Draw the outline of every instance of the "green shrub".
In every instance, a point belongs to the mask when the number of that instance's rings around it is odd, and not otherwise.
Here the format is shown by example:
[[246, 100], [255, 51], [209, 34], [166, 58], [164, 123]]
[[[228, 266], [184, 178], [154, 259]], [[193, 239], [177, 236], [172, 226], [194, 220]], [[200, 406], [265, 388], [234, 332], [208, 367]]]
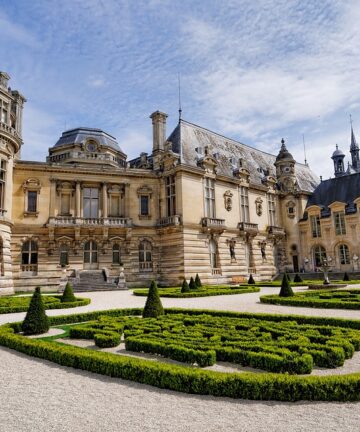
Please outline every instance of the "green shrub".
[[256, 282], [255, 281], [251, 273], [248, 280], [248, 285], [255, 285]]
[[195, 281], [195, 285], [199, 288], [203, 287], [202, 286], [202, 283], [198, 274], [196, 274]]
[[146, 318], [152, 317], [156, 318], [159, 316], [164, 314], [164, 312], [162, 304], [159, 296], [158, 289], [156, 282], [153, 280], [151, 284], [146, 302], [143, 312], [143, 317]]
[[194, 290], [198, 289], [197, 285], [196, 285], [194, 280], [192, 276], [190, 279], [189, 286], [190, 290]]
[[73, 292], [73, 288], [69, 281], [67, 282], [63, 293], [61, 298], [61, 302], [64, 303], [71, 302], [75, 302], [76, 300], [76, 299]]
[[303, 280], [299, 274], [297, 272], [294, 278], [293, 282], [298, 283], [303, 282]]
[[281, 297], [289, 297], [294, 296], [294, 294], [289, 281], [287, 274], [285, 273], [283, 277], [282, 282], [281, 289], [279, 295]]
[[181, 293], [186, 293], [190, 292], [189, 284], [187, 282], [185, 278], [183, 281], [183, 282], [181, 290]]
[[30, 302], [29, 308], [27, 312], [26, 316], [22, 324], [22, 330], [25, 335], [35, 335], [45, 333], [49, 331], [49, 325], [48, 318], [46, 315], [44, 305], [42, 299], [40, 287], [36, 287], [33, 295]]
[[350, 278], [347, 272], [344, 273], [343, 281], [350, 281]]
[[[169, 288], [159, 289], [159, 297], [176, 298], [182, 298], [203, 297], [210, 296], [227, 295], [242, 294], [255, 292], [259, 292], [260, 288], [253, 286], [244, 285], [242, 286], [204, 286], [200, 289], [190, 290], [187, 292], [182, 291], [182, 288]], [[133, 291], [133, 295], [140, 296], [148, 296], [148, 289], [139, 289]]]
[[118, 346], [120, 343], [121, 337], [119, 333], [112, 332], [102, 333], [104, 332], [100, 333], [96, 333], [94, 336], [95, 345], [99, 347], [100, 348], [109, 348]]

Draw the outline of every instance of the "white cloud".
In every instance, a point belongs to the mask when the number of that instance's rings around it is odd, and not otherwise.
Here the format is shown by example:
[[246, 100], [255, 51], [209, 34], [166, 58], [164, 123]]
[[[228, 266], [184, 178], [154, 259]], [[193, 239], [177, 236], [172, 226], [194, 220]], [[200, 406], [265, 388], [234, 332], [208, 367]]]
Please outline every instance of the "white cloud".
[[2, 12], [0, 10], [0, 33], [2, 41], [9, 39], [13, 40], [17, 42], [34, 48], [39, 46], [39, 43], [34, 34], [32, 33], [24, 27], [18, 24], [16, 24], [11, 20]]

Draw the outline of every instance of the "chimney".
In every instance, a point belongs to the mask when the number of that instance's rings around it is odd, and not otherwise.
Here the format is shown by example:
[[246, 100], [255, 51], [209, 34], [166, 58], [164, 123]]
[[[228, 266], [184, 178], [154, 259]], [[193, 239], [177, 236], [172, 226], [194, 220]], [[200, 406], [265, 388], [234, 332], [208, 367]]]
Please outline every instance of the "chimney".
[[167, 114], [159, 111], [156, 111], [149, 116], [152, 120], [153, 130], [153, 153], [164, 150], [164, 143], [166, 139], [166, 119], [168, 116]]

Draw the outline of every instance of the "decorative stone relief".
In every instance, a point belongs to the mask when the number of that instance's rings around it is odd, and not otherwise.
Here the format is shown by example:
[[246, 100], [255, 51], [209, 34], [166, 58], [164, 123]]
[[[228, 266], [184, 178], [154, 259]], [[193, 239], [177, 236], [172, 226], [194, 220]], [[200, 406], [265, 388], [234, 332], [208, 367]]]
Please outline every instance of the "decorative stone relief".
[[231, 260], [231, 262], [236, 262], [236, 258], [235, 251], [236, 240], [234, 239], [228, 239], [227, 242], [226, 242], [229, 247], [230, 256]]
[[229, 190], [227, 190], [224, 194], [224, 200], [225, 208], [227, 211], [231, 211], [232, 209], [232, 199], [233, 195], [231, 191]]
[[257, 197], [259, 198], [256, 198], [255, 203], [256, 209], [256, 213], [259, 217], [260, 216], [263, 214], [263, 205], [262, 207], [263, 201], [261, 197]]

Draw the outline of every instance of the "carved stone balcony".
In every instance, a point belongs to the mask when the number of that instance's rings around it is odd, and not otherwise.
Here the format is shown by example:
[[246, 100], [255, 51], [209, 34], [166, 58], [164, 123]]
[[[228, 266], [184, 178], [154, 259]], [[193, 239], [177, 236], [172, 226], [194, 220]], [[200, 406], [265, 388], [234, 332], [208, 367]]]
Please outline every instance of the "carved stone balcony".
[[238, 225], [238, 229], [239, 229], [241, 234], [246, 234], [251, 236], [255, 236], [259, 233], [258, 224], [251, 223], [247, 222], [240, 222]]
[[163, 228], [161, 227], [175, 226], [179, 226], [181, 223], [181, 217], [178, 215], [175, 215], [171, 216], [165, 217], [158, 219], [157, 224], [158, 227]]
[[6, 136], [16, 145], [17, 149], [20, 147], [22, 141], [21, 138], [16, 130], [7, 124], [3, 122], [0, 122], [0, 132]]
[[273, 226], [269, 226], [267, 227], [267, 231], [269, 235], [269, 236], [280, 237], [284, 237], [285, 235], [285, 229], [281, 227]]
[[201, 226], [202, 224], [203, 231], [212, 232], [223, 232], [226, 228], [224, 219], [220, 219], [207, 217], [203, 217], [201, 221]]
[[59, 216], [57, 217], [50, 217], [49, 220], [48, 225], [58, 227], [72, 227], [79, 226], [110, 227], [120, 227], [127, 228], [132, 226], [132, 219], [130, 218], [115, 217], [103, 218], [87, 218], [63, 216]]

